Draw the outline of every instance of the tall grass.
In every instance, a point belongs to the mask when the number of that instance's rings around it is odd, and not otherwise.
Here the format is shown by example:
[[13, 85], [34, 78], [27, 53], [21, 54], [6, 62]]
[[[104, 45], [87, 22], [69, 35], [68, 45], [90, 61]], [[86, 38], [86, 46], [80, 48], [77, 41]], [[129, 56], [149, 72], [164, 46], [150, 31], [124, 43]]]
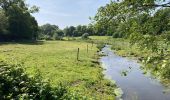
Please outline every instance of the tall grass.
[[[79, 97], [83, 97], [89, 99], [93, 99], [104, 100], [109, 98], [113, 100], [114, 100], [115, 96], [114, 90], [116, 86], [108, 81], [103, 79], [103, 75], [102, 72], [103, 70], [98, 63], [96, 63], [98, 57], [97, 53], [98, 49], [96, 48], [96, 44], [87, 43], [82, 41], [79, 42], [75, 41], [44, 41], [43, 44], [35, 45], [30, 44], [10, 43], [4, 45], [0, 45], [0, 59], [4, 61], [6, 63], [12, 65], [21, 65], [21, 68], [25, 69], [24, 72], [30, 76], [35, 77], [38, 70], [42, 78], [40, 79], [43, 81], [48, 81], [50, 87], [56, 87], [60, 84], [66, 84], [67, 86], [67, 91], [66, 95], [70, 95], [75, 97], [75, 98]], [[77, 49], [80, 48], [80, 54], [79, 61], [77, 61]], [[89, 46], [88, 50], [89, 50], [87, 53], [87, 45]]]

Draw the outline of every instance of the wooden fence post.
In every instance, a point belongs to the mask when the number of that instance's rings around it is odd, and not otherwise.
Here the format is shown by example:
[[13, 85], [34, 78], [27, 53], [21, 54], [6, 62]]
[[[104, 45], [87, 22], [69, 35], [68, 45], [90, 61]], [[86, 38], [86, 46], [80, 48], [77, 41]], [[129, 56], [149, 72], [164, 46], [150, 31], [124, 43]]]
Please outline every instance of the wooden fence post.
[[87, 54], [88, 52], [88, 44], [87, 46]]
[[78, 47], [77, 56], [77, 61], [79, 61], [79, 49]]
[[92, 40], [92, 46], [93, 48], [93, 44], [94, 44]]

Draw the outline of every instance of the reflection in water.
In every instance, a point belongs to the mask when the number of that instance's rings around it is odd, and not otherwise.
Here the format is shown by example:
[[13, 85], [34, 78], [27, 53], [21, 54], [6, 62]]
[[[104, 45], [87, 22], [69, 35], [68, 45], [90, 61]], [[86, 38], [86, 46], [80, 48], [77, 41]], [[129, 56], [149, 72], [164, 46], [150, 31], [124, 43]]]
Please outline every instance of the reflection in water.
[[102, 51], [104, 55], [108, 55], [107, 56], [103, 56], [100, 60], [104, 69], [106, 69], [104, 72], [105, 76], [110, 79], [115, 80], [117, 84], [123, 91], [124, 92], [123, 97], [124, 100], [170, 100], [170, 92], [166, 92], [170, 89], [165, 88], [160, 82], [154, 79], [150, 76], [148, 76], [144, 75], [140, 68], [140, 64], [136, 62], [138, 61], [133, 60], [129, 60], [129, 59], [118, 56], [113, 53], [109, 46], [106, 46]]

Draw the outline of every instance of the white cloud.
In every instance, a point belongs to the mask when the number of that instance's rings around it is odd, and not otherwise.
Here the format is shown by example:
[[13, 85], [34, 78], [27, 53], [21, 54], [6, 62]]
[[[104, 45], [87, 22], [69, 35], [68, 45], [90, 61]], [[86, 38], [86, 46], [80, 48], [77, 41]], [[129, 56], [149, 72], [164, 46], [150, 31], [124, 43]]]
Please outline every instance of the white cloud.
[[38, 5], [36, 6], [40, 7], [40, 12], [35, 14], [33, 14], [36, 18], [37, 19], [39, 24], [41, 25], [47, 23], [47, 22], [50, 23], [58, 25], [62, 28], [66, 26], [82, 24], [87, 24], [91, 21], [87, 18], [89, 18], [89, 16], [94, 16], [99, 6], [104, 5], [111, 0], [27, 0], [28, 4], [33, 5]]
[[57, 17], [55, 16], [62, 17], [68, 17], [77, 16], [74, 14], [75, 15], [71, 14], [62, 12], [56, 12], [43, 9], [41, 9], [40, 12], [41, 14]]

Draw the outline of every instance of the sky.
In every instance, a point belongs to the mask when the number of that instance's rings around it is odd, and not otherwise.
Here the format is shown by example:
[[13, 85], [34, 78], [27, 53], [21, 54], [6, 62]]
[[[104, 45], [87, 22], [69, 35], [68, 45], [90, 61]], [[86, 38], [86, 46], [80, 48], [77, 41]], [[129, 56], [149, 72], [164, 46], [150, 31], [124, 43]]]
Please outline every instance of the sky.
[[90, 23], [89, 17], [91, 16], [92, 17], [97, 13], [97, 9], [101, 6], [103, 6], [107, 4], [111, 0], [27, 0], [27, 2], [30, 6], [35, 5], [39, 7], [40, 7], [40, 11], [37, 13], [33, 14], [33, 15], [36, 19], [37, 20], [39, 25], [42, 25], [48, 23], [57, 25], [62, 29], [67, 26], [68, 26], [86, 25]]

